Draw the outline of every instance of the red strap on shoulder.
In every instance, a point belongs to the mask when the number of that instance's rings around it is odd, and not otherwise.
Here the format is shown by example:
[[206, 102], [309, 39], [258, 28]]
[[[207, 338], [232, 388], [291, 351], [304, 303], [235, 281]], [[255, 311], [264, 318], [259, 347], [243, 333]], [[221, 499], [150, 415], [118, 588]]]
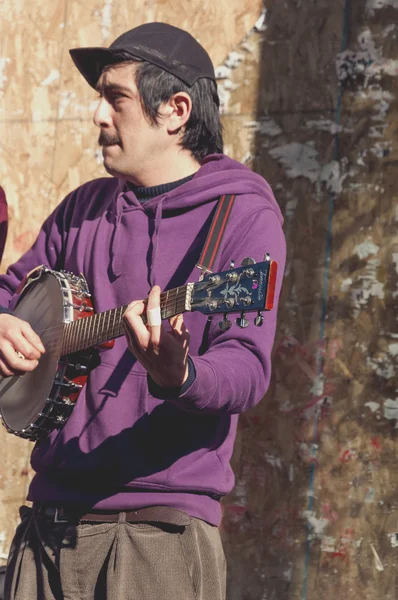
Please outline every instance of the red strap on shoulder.
[[204, 272], [212, 272], [212, 268], [214, 264], [231, 212], [236, 195], [224, 195], [219, 198], [215, 213], [199, 260], [196, 266]]

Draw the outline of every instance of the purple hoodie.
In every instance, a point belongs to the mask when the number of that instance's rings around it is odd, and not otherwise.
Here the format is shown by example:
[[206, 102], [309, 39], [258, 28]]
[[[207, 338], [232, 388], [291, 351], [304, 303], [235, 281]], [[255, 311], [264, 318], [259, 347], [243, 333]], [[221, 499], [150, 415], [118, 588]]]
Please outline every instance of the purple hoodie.
[[[34, 447], [31, 462], [36, 474], [31, 484], [28, 499], [40, 503], [69, 506], [78, 505], [98, 510], [132, 509], [153, 505], [169, 505], [217, 525], [221, 516], [219, 499], [233, 488], [234, 479], [230, 462], [239, 414], [258, 403], [268, 388], [271, 372], [271, 355], [277, 315], [276, 307], [264, 315], [264, 324], [259, 329], [252, 324], [245, 330], [235, 326], [224, 332], [217, 327], [222, 315], [209, 319], [198, 312], [184, 313], [184, 321], [191, 334], [190, 353], [196, 372], [196, 380], [179, 396], [164, 401], [149, 394], [146, 372], [129, 351], [124, 337], [118, 338], [113, 349], [101, 352], [101, 364], [92, 372], [71, 416], [62, 429], [53, 433]], [[126, 183], [114, 178], [103, 178], [89, 182], [68, 195], [45, 222], [33, 247], [0, 278], [0, 305], [8, 306], [15, 289], [26, 273], [39, 264], [85, 275], [98, 312], [144, 298], [155, 283], [165, 290], [199, 280], [200, 272], [195, 266], [203, 247], [217, 197], [224, 193], [237, 196], [213, 271], [227, 270], [232, 259], [238, 265], [248, 255], [261, 262], [266, 251], [279, 265], [275, 302], [279, 296], [285, 261], [285, 245], [280, 211], [269, 186], [262, 177], [223, 155], [208, 156], [192, 180], [167, 193], [140, 204]]]

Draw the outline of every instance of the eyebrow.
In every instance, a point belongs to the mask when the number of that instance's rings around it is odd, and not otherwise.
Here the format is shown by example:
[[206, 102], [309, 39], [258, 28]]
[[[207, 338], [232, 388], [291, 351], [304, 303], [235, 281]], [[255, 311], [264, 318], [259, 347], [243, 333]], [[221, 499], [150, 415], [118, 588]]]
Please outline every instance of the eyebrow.
[[104, 90], [109, 91], [118, 91], [130, 94], [133, 92], [130, 88], [114, 83], [103, 83], [101, 84], [97, 84], [95, 89], [98, 93], [102, 93]]

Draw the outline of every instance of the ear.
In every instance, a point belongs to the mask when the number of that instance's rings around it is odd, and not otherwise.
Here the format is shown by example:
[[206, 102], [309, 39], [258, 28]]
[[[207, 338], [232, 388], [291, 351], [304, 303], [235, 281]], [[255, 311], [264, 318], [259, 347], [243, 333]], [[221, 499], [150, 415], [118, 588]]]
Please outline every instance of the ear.
[[178, 133], [186, 124], [190, 117], [192, 109], [192, 101], [190, 95], [184, 92], [178, 92], [171, 97], [163, 106], [161, 112], [166, 121], [165, 125], [168, 133], [171, 135]]

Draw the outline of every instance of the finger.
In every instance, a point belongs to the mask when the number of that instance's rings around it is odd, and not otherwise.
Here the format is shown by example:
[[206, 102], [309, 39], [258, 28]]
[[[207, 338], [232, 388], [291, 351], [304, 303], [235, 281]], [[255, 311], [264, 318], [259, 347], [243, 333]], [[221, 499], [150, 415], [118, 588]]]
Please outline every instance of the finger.
[[150, 335], [141, 317], [145, 309], [145, 305], [143, 301], [136, 301], [130, 304], [123, 315], [123, 320], [124, 326], [131, 330], [134, 337], [127, 337], [128, 342], [131, 341], [136, 347], [141, 346], [144, 350], [148, 346]]
[[150, 334], [150, 343], [153, 349], [157, 352], [160, 344], [161, 326], [160, 299], [161, 290], [159, 286], [154, 286], [151, 291], [148, 297], [147, 308], [147, 326], [149, 330]]
[[128, 347], [130, 351], [131, 351], [134, 355], [137, 347], [137, 342], [136, 337], [133, 332], [126, 320], [122, 321], [125, 336], [126, 336]]
[[1, 358], [0, 359], [0, 372], [3, 376], [8, 377], [16, 375], [17, 373], [10, 369], [5, 361]]
[[186, 327], [184, 323], [183, 315], [179, 314], [174, 316], [169, 319], [170, 325], [173, 331], [179, 334], [181, 334], [183, 330], [186, 330]]
[[40, 338], [34, 331], [29, 324], [25, 322], [22, 328], [22, 334], [26, 339], [40, 354], [45, 353], [45, 348]]
[[22, 353], [20, 353], [10, 344], [4, 344], [1, 351], [1, 355], [3, 360], [7, 363], [7, 367], [11, 370], [16, 371], [26, 372], [34, 370], [38, 364], [38, 360], [25, 358]]
[[24, 358], [35, 360], [39, 359], [43, 353], [37, 349], [37, 347], [32, 345], [22, 334], [17, 334], [11, 342], [14, 347], [15, 351], [20, 353]]
[[189, 343], [190, 338], [190, 334], [184, 322], [183, 315], [179, 314], [169, 319], [172, 332], [175, 338], [181, 339]]

